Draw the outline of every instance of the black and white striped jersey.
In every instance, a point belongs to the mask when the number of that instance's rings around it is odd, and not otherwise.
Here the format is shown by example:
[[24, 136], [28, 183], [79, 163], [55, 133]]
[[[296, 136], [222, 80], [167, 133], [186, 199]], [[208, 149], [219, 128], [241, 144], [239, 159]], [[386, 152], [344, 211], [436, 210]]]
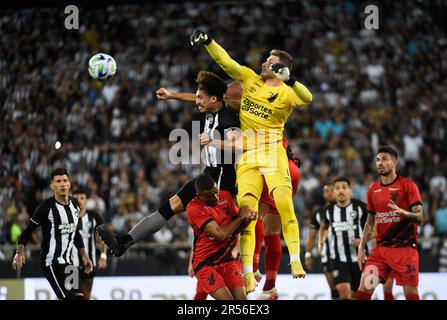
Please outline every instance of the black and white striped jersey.
[[[322, 207], [317, 209], [314, 213], [310, 224], [310, 228], [316, 229], [319, 232], [320, 228], [322, 222], [324, 218], [325, 211], [325, 207]], [[328, 237], [324, 243], [322, 252], [323, 254], [321, 258], [321, 263], [327, 263], [329, 258], [329, 237], [331, 236], [328, 232]]]
[[[205, 145], [204, 150], [205, 154], [206, 166], [204, 173], [212, 177], [219, 185], [220, 189], [229, 191], [234, 197], [237, 193], [236, 184], [236, 172], [235, 170], [236, 156], [234, 152], [228, 152], [210, 145]], [[203, 128], [203, 132], [209, 134], [213, 139], [222, 140], [227, 140], [226, 136], [229, 130], [240, 130], [240, 123], [238, 114], [228, 106], [224, 105], [221, 109], [216, 112], [210, 112], [206, 113]]]
[[[232, 109], [226, 105], [216, 112], [210, 112], [206, 113], [203, 131], [204, 132], [214, 139], [226, 140], [227, 131], [236, 129], [240, 131], [240, 122], [237, 113]], [[214, 146], [205, 145], [206, 161], [206, 167], [221, 167], [226, 165], [235, 166], [235, 155]]]
[[351, 203], [345, 207], [340, 207], [335, 203], [328, 206], [325, 211], [324, 222], [330, 226], [328, 231], [331, 235], [329, 238], [329, 245], [330, 259], [348, 263], [357, 263], [357, 258], [358, 248], [353, 244], [354, 238], [362, 238], [363, 230], [367, 217], [366, 204], [356, 199], [352, 199]]
[[[78, 231], [82, 237], [85, 250], [90, 259], [95, 267], [97, 266], [97, 256], [96, 237], [95, 232], [97, 226], [104, 223], [102, 217], [97, 213], [93, 211], [87, 210], [84, 216], [80, 217], [78, 223]], [[76, 266], [82, 266], [82, 259], [77, 248], [74, 248], [72, 255], [73, 264]]]
[[438, 266], [438, 272], [447, 272], [447, 239], [443, 241], [442, 240], [439, 247], [439, 251], [438, 260], [439, 261]]
[[58, 202], [53, 197], [46, 200], [37, 207], [30, 220], [27, 227], [20, 237], [19, 244], [26, 245], [32, 232], [39, 226], [41, 226], [42, 232], [41, 255], [41, 262], [42, 266], [48, 266], [56, 264], [72, 264], [72, 252], [75, 244], [77, 248], [83, 248], [82, 238], [77, 229], [79, 214], [79, 205], [75, 198], [69, 196], [69, 204], [65, 205]]

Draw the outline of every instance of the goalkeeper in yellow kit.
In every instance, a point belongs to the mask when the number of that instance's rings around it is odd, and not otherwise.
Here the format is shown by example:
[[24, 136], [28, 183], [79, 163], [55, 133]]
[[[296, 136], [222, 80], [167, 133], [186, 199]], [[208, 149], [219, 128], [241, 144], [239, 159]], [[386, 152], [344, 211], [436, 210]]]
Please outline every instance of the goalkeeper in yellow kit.
[[[290, 77], [293, 59], [286, 51], [272, 50], [269, 57], [262, 65], [262, 71], [260, 75], [256, 74], [252, 69], [242, 66], [231, 58], [226, 51], [215, 42], [209, 35], [202, 31], [196, 29], [191, 36], [190, 41], [193, 46], [200, 43], [204, 45], [210, 55], [231, 78], [243, 83], [243, 91], [241, 100], [240, 119], [244, 142], [244, 151], [238, 160], [236, 170], [238, 189], [237, 201], [239, 206], [247, 206], [254, 211], [258, 211], [258, 202], [265, 182], [274, 200], [281, 219], [283, 235], [289, 251], [292, 277], [301, 278], [306, 275], [300, 260], [300, 243], [298, 222], [294, 210], [292, 199], [292, 188], [286, 152], [282, 144], [282, 137], [285, 122], [294, 108], [304, 106], [312, 101], [312, 95], [306, 87]], [[252, 268], [255, 243], [255, 237], [254, 233], [256, 222], [252, 222], [241, 235], [241, 252], [245, 282], [248, 292], [253, 292], [256, 284]]]

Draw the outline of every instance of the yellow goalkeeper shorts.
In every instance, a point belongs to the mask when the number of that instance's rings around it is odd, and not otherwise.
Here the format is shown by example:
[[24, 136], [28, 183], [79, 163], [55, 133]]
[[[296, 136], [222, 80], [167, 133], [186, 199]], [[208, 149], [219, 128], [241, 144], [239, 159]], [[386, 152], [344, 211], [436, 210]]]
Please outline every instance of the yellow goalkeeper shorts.
[[275, 188], [283, 186], [292, 188], [288, 160], [285, 148], [281, 141], [266, 147], [261, 150], [257, 149], [250, 150], [243, 153], [238, 160], [236, 168], [236, 176], [238, 188], [238, 199], [250, 193], [259, 200], [262, 192], [263, 187], [265, 182], [269, 190], [270, 195]]

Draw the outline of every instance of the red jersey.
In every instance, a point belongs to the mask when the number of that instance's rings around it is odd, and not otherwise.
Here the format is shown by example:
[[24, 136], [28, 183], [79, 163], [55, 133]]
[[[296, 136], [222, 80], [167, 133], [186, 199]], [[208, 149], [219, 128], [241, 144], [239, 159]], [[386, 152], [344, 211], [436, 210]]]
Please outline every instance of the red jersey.
[[[282, 142], [284, 148], [285, 148], [288, 159], [294, 162], [298, 168], [300, 167], [301, 163], [300, 159], [293, 153], [288, 141], [284, 136]], [[296, 189], [294, 189], [295, 191], [296, 193]], [[293, 179], [292, 182], [293, 184]]]
[[213, 220], [221, 226], [231, 223], [238, 214], [238, 208], [234, 202], [229, 192], [225, 190], [220, 190], [219, 195], [219, 201], [217, 205], [213, 206], [209, 206], [196, 197], [188, 204], [186, 210], [189, 222], [194, 231], [194, 244], [193, 267], [196, 274], [202, 268], [207, 265], [216, 265], [222, 262], [232, 260], [232, 251], [237, 242], [237, 236], [233, 235], [222, 241], [218, 241], [208, 235], [204, 232], [206, 225]]
[[422, 204], [422, 200], [418, 188], [414, 182], [404, 177], [398, 176], [392, 183], [385, 185], [381, 183], [380, 178], [368, 189], [367, 209], [369, 213], [375, 214], [375, 218], [377, 230], [377, 244], [387, 247], [416, 247], [417, 243], [417, 224], [407, 219], [402, 218], [399, 213], [394, 213], [388, 206], [390, 199], [394, 201], [397, 206], [407, 211], [411, 211], [411, 207]]

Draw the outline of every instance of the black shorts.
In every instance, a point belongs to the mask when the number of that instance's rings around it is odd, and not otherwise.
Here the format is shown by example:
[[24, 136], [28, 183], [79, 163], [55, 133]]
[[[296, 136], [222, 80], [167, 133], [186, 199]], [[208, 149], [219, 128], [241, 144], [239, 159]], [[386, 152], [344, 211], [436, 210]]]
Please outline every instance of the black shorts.
[[50, 266], [42, 266], [42, 271], [44, 275], [49, 282], [52, 288], [59, 300], [69, 300], [82, 299], [82, 294], [79, 288], [79, 274], [78, 269], [76, 266], [64, 264], [62, 265], [55, 264]]
[[[221, 176], [220, 189], [228, 191], [234, 198], [237, 193], [235, 170], [230, 170], [224, 169]], [[195, 182], [197, 178], [194, 178], [186, 183], [177, 193], [177, 195], [181, 200], [185, 209], [190, 201], [195, 197], [197, 193], [195, 189]], [[204, 174], [211, 176], [217, 183], [219, 178], [220, 172], [219, 168], [206, 167], [204, 171]]]
[[232, 197], [235, 197], [237, 193], [236, 180], [236, 173], [235, 169], [233, 165], [223, 165], [222, 175], [220, 168], [209, 167], [205, 167], [204, 174], [211, 176], [218, 184], [219, 177], [220, 175], [220, 184], [219, 188], [222, 190], [226, 190], [230, 193]]
[[332, 273], [335, 285], [342, 283], [346, 283], [347, 282], [351, 284], [351, 291], [357, 291], [360, 283], [361, 275], [361, 271], [357, 263], [351, 262], [353, 263], [346, 263], [335, 260], [331, 260], [332, 269]]
[[327, 260], [329, 261], [323, 263], [323, 262], [321, 263], [323, 272], [325, 273], [330, 272], [332, 272], [332, 266], [330, 260]]

